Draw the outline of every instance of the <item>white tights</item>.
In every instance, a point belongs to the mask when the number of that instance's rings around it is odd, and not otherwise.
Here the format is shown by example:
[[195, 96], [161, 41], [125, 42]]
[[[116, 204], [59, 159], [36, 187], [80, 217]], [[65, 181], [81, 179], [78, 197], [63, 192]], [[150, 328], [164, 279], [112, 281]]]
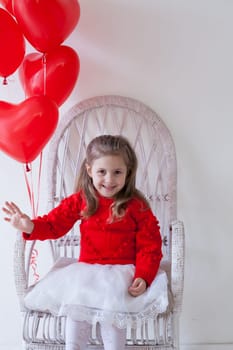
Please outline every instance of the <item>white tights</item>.
[[[66, 327], [66, 350], [86, 350], [87, 343], [91, 333], [91, 325], [84, 321], [75, 321], [68, 317], [67, 316]], [[105, 324], [101, 324], [101, 333], [104, 345], [104, 350], [125, 350], [126, 333], [125, 329], [119, 329], [112, 325]]]

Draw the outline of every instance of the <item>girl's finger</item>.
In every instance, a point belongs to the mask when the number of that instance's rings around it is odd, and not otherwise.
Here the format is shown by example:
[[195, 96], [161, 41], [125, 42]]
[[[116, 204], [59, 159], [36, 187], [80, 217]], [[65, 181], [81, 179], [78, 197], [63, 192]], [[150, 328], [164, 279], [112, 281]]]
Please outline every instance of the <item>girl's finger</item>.
[[22, 213], [18, 206], [13, 202], [6, 202], [6, 204], [12, 214], [17, 214], [22, 215]]
[[16, 212], [21, 212], [18, 206], [13, 202], [9, 203], [11, 204], [11, 208]]
[[13, 205], [11, 205], [13, 204], [9, 202], [5, 202], [5, 207], [3, 209], [6, 213], [6, 211], [11, 214], [12, 212], [13, 214], [15, 210]]
[[2, 209], [4, 212], [5, 213], [9, 215], [10, 215], [11, 212], [6, 208], [4, 206]]
[[4, 217], [4, 220], [8, 222], [12, 221], [11, 220], [10, 218], [6, 217]]

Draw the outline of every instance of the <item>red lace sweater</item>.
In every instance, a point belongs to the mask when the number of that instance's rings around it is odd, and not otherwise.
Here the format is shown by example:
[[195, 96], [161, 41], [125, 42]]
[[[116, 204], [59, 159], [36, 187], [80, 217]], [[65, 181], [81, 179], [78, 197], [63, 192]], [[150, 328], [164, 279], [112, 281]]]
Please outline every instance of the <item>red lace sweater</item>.
[[127, 205], [125, 216], [120, 220], [110, 223], [107, 221], [113, 200], [105, 197], [99, 197], [99, 205], [98, 209], [94, 215], [87, 219], [81, 219], [80, 212], [85, 208], [85, 201], [83, 197], [80, 193], [76, 193], [63, 200], [59, 205], [46, 215], [34, 219], [34, 231], [30, 234], [22, 233], [25, 240], [37, 240], [56, 239], [64, 235], [70, 230], [77, 220], [81, 220], [80, 226], [81, 238], [80, 255], [78, 260], [81, 262], [105, 264], [134, 264], [136, 268], [134, 278], [139, 277], [143, 278], [150, 285], [157, 273], [162, 256], [161, 249], [161, 239], [158, 221], [149, 208], [147, 208], [142, 200], [136, 198], [129, 201]]

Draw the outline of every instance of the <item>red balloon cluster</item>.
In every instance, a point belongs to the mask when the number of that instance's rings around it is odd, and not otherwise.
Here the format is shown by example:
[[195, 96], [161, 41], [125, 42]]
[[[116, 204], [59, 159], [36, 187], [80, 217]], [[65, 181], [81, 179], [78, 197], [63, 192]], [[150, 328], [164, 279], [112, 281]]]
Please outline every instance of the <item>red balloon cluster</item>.
[[[0, 4], [5, 8], [0, 8], [0, 75], [6, 84], [6, 78], [18, 69], [20, 81], [24, 90], [26, 97], [25, 101], [15, 105], [0, 100], [0, 149], [16, 160], [25, 163], [33, 161], [39, 154], [52, 135], [58, 123], [58, 109], [68, 97], [72, 91], [78, 78], [80, 66], [79, 57], [75, 50], [68, 46], [62, 44], [74, 29], [80, 18], [80, 7], [77, 0], [0, 0]], [[35, 48], [36, 52], [25, 55], [25, 38]]]

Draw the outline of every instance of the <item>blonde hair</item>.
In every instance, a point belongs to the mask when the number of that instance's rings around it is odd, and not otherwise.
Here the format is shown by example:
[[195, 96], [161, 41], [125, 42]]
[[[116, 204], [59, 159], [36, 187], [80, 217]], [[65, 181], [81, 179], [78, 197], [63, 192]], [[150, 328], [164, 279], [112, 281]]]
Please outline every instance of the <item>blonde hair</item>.
[[88, 144], [86, 151], [86, 157], [81, 166], [79, 176], [77, 180], [76, 191], [82, 191], [85, 197], [86, 203], [86, 207], [82, 213], [82, 217], [86, 218], [94, 214], [98, 207], [98, 200], [95, 189], [92, 182], [92, 178], [87, 173], [86, 165], [92, 166], [92, 165], [95, 160], [108, 155], [114, 155], [121, 156], [127, 168], [127, 174], [125, 184], [121, 191], [116, 194], [112, 206], [112, 220], [122, 217], [125, 212], [127, 202], [134, 197], [142, 199], [148, 206], [148, 204], [144, 196], [140, 191], [136, 189], [136, 173], [138, 164], [136, 155], [128, 140], [121, 136], [103, 135], [95, 138]]

